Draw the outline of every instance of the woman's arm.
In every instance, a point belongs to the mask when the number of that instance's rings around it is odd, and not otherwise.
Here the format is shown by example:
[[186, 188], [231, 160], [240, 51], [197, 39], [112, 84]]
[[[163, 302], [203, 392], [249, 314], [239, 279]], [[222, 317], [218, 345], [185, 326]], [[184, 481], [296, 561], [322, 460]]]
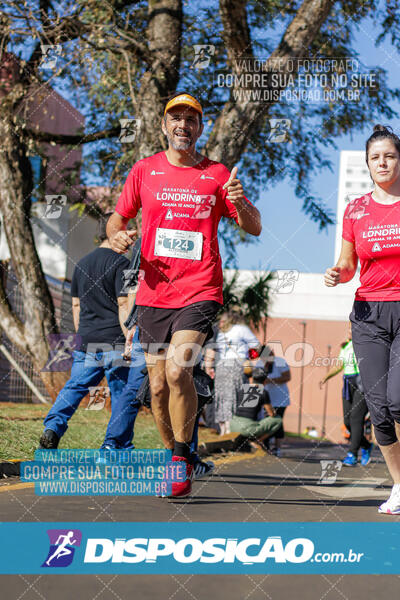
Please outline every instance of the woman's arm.
[[352, 242], [342, 239], [342, 246], [339, 258], [335, 266], [326, 270], [324, 278], [326, 287], [334, 287], [340, 283], [345, 283], [349, 281], [353, 278], [357, 268], [358, 258], [355, 250], [355, 246]]

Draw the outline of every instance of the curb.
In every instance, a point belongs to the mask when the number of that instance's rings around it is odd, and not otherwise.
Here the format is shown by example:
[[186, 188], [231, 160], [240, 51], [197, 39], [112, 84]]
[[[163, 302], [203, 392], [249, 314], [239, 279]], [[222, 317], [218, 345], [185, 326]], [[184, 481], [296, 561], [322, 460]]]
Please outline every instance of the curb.
[[238, 433], [231, 433], [223, 436], [219, 439], [215, 441], [205, 442], [200, 443], [198, 448], [199, 454], [203, 455], [207, 455], [216, 453], [221, 452], [232, 452], [236, 451], [249, 452], [247, 449], [247, 440], [243, 436]]

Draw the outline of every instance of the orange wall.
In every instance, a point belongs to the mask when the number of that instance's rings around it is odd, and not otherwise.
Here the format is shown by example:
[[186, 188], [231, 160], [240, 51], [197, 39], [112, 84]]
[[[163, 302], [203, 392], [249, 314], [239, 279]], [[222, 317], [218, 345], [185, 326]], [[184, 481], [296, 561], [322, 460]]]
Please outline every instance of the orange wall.
[[[348, 336], [348, 321], [333, 321], [307, 320], [306, 323], [303, 395], [301, 427], [302, 432], [308, 426], [314, 426], [320, 435], [322, 429], [324, 394], [324, 388], [320, 391], [319, 382], [327, 371], [328, 353], [327, 344], [331, 344], [331, 357], [336, 359], [340, 350], [340, 345]], [[282, 354], [278, 348], [282, 348], [283, 354], [290, 366], [292, 379], [289, 383], [289, 387], [291, 404], [285, 412], [285, 427], [287, 431], [298, 432], [298, 424], [300, 396], [301, 366], [303, 332], [302, 319], [269, 318], [267, 324], [267, 343], [274, 347], [276, 355]], [[326, 429], [326, 437], [336, 442], [344, 441], [341, 428], [343, 422], [341, 394], [342, 384], [342, 375], [338, 374], [328, 382]], [[260, 328], [258, 336], [260, 340], [264, 337]], [[321, 362], [325, 357], [325, 363]]]

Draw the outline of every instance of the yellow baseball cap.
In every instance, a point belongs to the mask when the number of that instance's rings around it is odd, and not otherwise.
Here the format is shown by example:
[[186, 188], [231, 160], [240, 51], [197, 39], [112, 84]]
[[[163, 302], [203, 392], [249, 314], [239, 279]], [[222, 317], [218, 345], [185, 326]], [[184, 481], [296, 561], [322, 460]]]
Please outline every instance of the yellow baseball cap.
[[164, 111], [164, 116], [166, 115], [167, 111], [176, 106], [183, 105], [189, 106], [198, 112], [203, 115], [201, 104], [193, 96], [183, 93], [171, 99], [167, 104]]

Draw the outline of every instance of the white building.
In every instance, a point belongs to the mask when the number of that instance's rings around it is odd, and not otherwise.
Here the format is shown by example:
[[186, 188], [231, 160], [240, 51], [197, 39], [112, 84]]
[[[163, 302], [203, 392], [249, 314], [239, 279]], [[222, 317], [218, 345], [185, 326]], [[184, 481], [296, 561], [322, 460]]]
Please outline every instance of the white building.
[[337, 221], [335, 244], [335, 251], [334, 260], [336, 261], [340, 254], [342, 234], [342, 222], [344, 213], [348, 202], [365, 194], [373, 189], [373, 185], [365, 159], [365, 152], [361, 151], [342, 151], [340, 154], [339, 183], [337, 209], [336, 217]]

